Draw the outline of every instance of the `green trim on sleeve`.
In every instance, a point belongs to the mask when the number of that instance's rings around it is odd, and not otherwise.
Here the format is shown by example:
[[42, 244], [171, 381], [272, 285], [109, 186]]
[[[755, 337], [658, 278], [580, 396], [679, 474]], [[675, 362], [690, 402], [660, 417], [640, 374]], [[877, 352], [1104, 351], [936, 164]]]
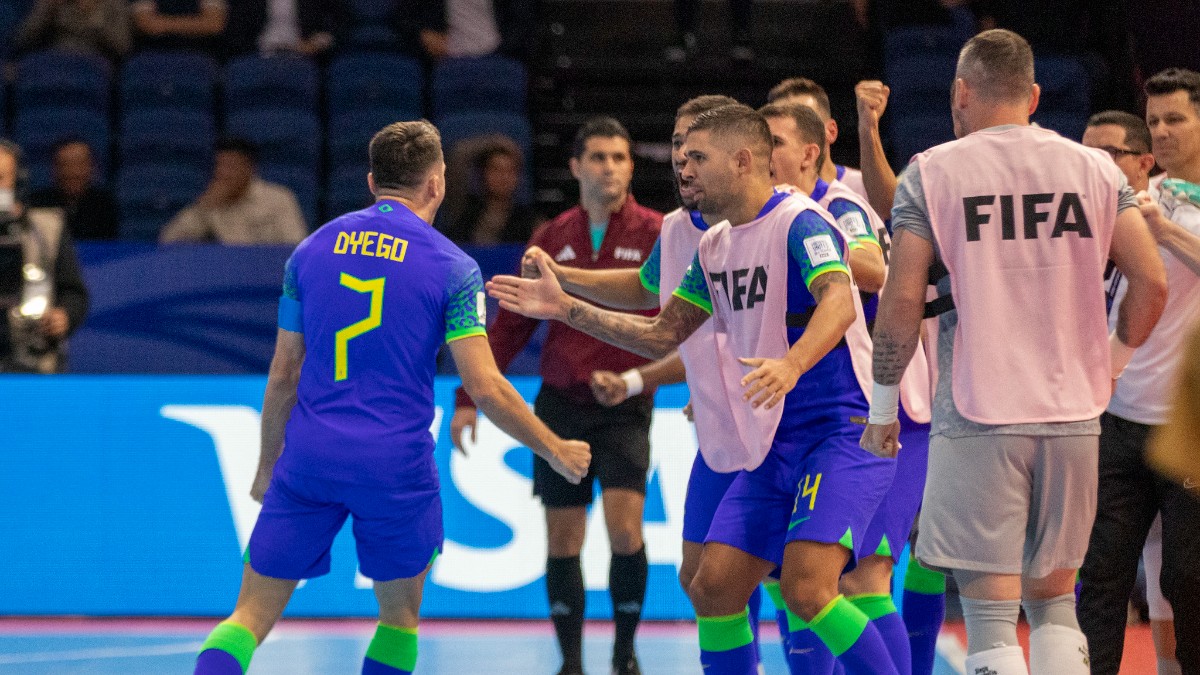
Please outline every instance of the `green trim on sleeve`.
[[820, 265], [810, 271], [805, 280], [805, 285], [810, 288], [814, 280], [821, 275], [833, 272], [841, 272], [849, 276], [850, 272], [848, 267], [842, 261], [838, 260]]
[[685, 301], [698, 307], [710, 315], [714, 312], [711, 301], [699, 295], [680, 287], [673, 291], [672, 296], [677, 297]]
[[486, 329], [478, 326], [471, 326], [453, 331], [446, 333], [445, 342], [448, 343], [468, 337], [479, 336], [487, 337]]
[[654, 294], [660, 293], [660, 288], [659, 284], [650, 280], [648, 275], [649, 271], [646, 265], [643, 265], [639, 270], [639, 278], [643, 287], [648, 291]]

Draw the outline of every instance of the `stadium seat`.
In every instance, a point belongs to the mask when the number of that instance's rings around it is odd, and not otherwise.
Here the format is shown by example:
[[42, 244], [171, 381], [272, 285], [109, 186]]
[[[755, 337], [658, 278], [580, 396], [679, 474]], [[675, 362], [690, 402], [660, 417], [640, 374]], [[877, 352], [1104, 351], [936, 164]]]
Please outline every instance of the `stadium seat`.
[[107, 174], [109, 163], [110, 135], [107, 115], [86, 109], [66, 108], [38, 108], [19, 111], [14, 126], [14, 139], [22, 148], [29, 168], [31, 185], [36, 188], [49, 186], [51, 179], [52, 148], [58, 141], [71, 137], [80, 137], [91, 146], [101, 180]]
[[914, 52], [889, 60], [885, 68], [886, 78], [891, 90], [888, 106], [888, 114], [894, 118], [914, 114], [930, 114], [936, 111], [949, 115], [950, 89], [955, 77], [956, 57], [952, 54]]
[[302, 213], [310, 230], [321, 224], [317, 222], [318, 214], [318, 174], [310, 168], [293, 164], [262, 162], [259, 166], [259, 176], [266, 181], [283, 185], [292, 190], [299, 204]]
[[18, 112], [29, 109], [48, 107], [69, 107], [90, 110], [104, 115], [108, 114], [110, 101], [111, 67], [108, 61], [98, 56], [68, 51], [48, 50], [29, 54], [18, 62], [13, 94], [15, 107]]
[[944, 112], [893, 118], [891, 125], [891, 136], [893, 152], [893, 165], [906, 166], [912, 157], [934, 146], [954, 139], [953, 126], [947, 102]]
[[169, 108], [198, 110], [211, 113], [214, 108], [218, 66], [212, 58], [201, 53], [145, 51], [136, 54], [127, 61], [121, 71], [120, 98], [123, 113], [146, 108], [160, 109]]
[[423, 103], [422, 92], [424, 78], [421, 65], [415, 60], [400, 55], [379, 53], [361, 53], [342, 56], [332, 62], [325, 75], [328, 114], [332, 117], [363, 109], [389, 109], [399, 121], [422, 118]]
[[366, 179], [368, 168], [365, 162], [358, 165], [343, 165], [330, 172], [327, 193], [325, 219], [331, 220], [346, 213], [364, 208], [372, 203], [373, 198], [368, 189]]
[[887, 61], [915, 54], [942, 54], [957, 58], [958, 52], [970, 36], [953, 26], [931, 25], [915, 25], [892, 28], [888, 31], [884, 40], [884, 48]]
[[208, 169], [211, 165], [214, 144], [216, 139], [215, 124], [211, 113], [187, 109], [146, 109], [129, 111], [121, 118], [120, 141], [120, 156], [123, 167], [148, 161], [177, 163]]
[[181, 210], [197, 198], [203, 191], [209, 178], [209, 170], [185, 165], [147, 163], [122, 168], [117, 181], [117, 196], [121, 220], [122, 238], [126, 239], [156, 241], [162, 227]]
[[444, 149], [448, 155], [458, 141], [476, 136], [495, 133], [503, 134], [513, 139], [518, 144], [526, 158], [531, 156], [532, 133], [528, 119], [522, 114], [499, 112], [465, 112], [446, 115], [438, 119], [437, 125], [441, 133]]
[[376, 108], [344, 113], [330, 118], [329, 126], [328, 143], [329, 147], [328, 160], [331, 167], [335, 167], [345, 163], [366, 164], [368, 145], [373, 135], [385, 126], [398, 121], [410, 121], [420, 116], [397, 116], [392, 110]]
[[348, 42], [352, 48], [389, 50], [394, 49], [401, 40], [394, 28], [396, 24], [395, 9], [396, 2], [385, 2], [378, 0], [350, 0], [352, 28]]
[[1034, 121], [1078, 142], [1082, 136], [1090, 110], [1090, 88], [1087, 70], [1079, 60], [1069, 57], [1050, 56], [1037, 58], [1035, 62], [1035, 78], [1041, 88], [1041, 95], [1038, 109], [1033, 117]]
[[225, 109], [228, 114], [255, 108], [286, 108], [315, 112], [317, 106], [318, 76], [316, 65], [311, 59], [297, 56], [269, 56], [250, 55], [232, 59], [226, 67], [225, 76]]
[[227, 119], [227, 133], [244, 138], [260, 146], [260, 165], [273, 164], [284, 164], [304, 167], [315, 174], [319, 169], [321, 134], [320, 125], [315, 113], [292, 110], [274, 110], [260, 109], [239, 111]]
[[528, 77], [524, 66], [516, 60], [499, 56], [446, 59], [438, 63], [433, 72], [433, 108], [435, 117], [440, 118], [457, 112], [486, 111], [506, 112], [524, 115], [526, 111]]

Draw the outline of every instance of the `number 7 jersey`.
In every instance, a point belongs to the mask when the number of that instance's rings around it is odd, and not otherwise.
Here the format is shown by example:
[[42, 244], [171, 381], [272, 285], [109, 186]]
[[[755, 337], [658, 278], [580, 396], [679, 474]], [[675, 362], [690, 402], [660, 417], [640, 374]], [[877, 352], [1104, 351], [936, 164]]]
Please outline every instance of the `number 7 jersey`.
[[485, 334], [484, 294], [480, 270], [474, 260], [400, 202], [384, 199], [371, 207], [334, 219], [299, 244], [287, 263], [279, 313], [279, 328], [304, 334], [306, 353], [294, 406], [286, 428], [285, 445], [277, 470], [350, 483], [394, 487], [428, 484], [436, 476], [430, 427], [434, 419], [433, 387], [438, 349], [445, 342]]

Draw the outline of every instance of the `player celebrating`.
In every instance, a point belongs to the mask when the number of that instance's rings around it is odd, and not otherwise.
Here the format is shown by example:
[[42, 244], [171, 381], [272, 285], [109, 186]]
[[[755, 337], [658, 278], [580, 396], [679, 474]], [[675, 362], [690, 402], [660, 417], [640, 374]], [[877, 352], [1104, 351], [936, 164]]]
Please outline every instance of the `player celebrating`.
[[790, 609], [806, 620], [852, 673], [895, 672], [878, 632], [863, 613], [837, 593], [838, 576], [856, 559], [858, 543], [894, 472], [894, 462], [860, 451], [852, 440], [858, 433], [850, 418], [866, 410], [842, 338], [855, 315], [841, 236], [827, 213], [807, 197], [774, 192], [770, 172], [771, 135], [764, 119], [750, 108], [730, 105], [700, 115], [688, 130], [681, 182], [693, 191], [706, 222], [720, 222], [703, 236], [697, 257], [662, 312], [653, 319], [605, 312], [565, 294], [543, 262], [541, 280], [496, 277], [487, 287], [503, 306], [528, 315], [559, 319], [609, 342], [658, 358], [667, 353], [714, 315], [714, 350], [688, 366], [694, 382], [693, 401], [710, 413], [706, 422], [696, 417], [706, 459], [715, 471], [744, 466], [717, 509], [690, 592], [699, 620], [703, 665], [711, 673], [754, 673], [756, 664], [745, 604], [760, 580], [782, 563], [782, 591]]
[[[990, 30], [973, 37], [960, 52], [951, 98], [956, 140], [916, 156], [901, 179], [891, 217], [895, 231], [889, 280], [884, 289], [874, 334], [874, 391], [863, 447], [888, 457], [897, 451], [897, 384], [917, 346], [931, 264], [939, 258], [949, 272], [940, 290], [951, 291], [956, 309], [940, 315], [938, 381], [917, 553], [922, 564], [953, 572], [961, 593], [968, 638], [967, 671], [1008, 675], [1029, 673], [1015, 627], [1022, 599], [1031, 628], [1031, 660], [1033, 673], [1087, 674], [1087, 643], [1077, 624], [1073, 589], [1076, 569], [1083, 559], [1096, 504], [1098, 418], [1133, 349], [1144, 341], [1161, 313], [1166, 294], [1164, 268], [1126, 180], [1107, 156], [1028, 124], [1039, 97], [1029, 43], [1010, 31]], [[1108, 335], [1101, 278], [1109, 254], [1130, 283], [1113, 336]]]
[[255, 649], [279, 618], [299, 580], [328, 573], [331, 543], [349, 514], [353, 519], [361, 573], [374, 580], [381, 620], [364, 659], [363, 672], [372, 675], [411, 674], [417, 659], [417, 626], [424, 579], [443, 542], [442, 514], [431, 427], [434, 418], [433, 383], [437, 350], [447, 341], [468, 392], [497, 425], [530, 447], [570, 481], [578, 482], [587, 473], [590, 455], [587, 443], [559, 439], [530, 413], [524, 401], [497, 370], [484, 331], [481, 276], [477, 264], [430, 226], [445, 194], [444, 164], [439, 133], [428, 121], [393, 123], [376, 134], [370, 144], [369, 186], [377, 200], [374, 206], [333, 220], [303, 241], [287, 262], [276, 346], [263, 403], [261, 456], [251, 495], [264, 503], [247, 549], [241, 590], [234, 613], [212, 631], [199, 654], [194, 672], [199, 675], [243, 674]]

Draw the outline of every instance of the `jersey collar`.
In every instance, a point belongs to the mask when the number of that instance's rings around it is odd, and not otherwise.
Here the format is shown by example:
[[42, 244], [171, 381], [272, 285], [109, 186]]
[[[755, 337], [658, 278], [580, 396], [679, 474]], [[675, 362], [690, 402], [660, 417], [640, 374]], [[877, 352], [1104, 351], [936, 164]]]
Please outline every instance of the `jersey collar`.
[[825, 196], [829, 188], [829, 183], [820, 178], [818, 178], [811, 196], [811, 200], [818, 202]]
[[692, 223], [698, 230], [703, 231], [709, 230], [709, 225], [704, 220], [700, 212], [696, 210], [689, 211], [689, 216]]

